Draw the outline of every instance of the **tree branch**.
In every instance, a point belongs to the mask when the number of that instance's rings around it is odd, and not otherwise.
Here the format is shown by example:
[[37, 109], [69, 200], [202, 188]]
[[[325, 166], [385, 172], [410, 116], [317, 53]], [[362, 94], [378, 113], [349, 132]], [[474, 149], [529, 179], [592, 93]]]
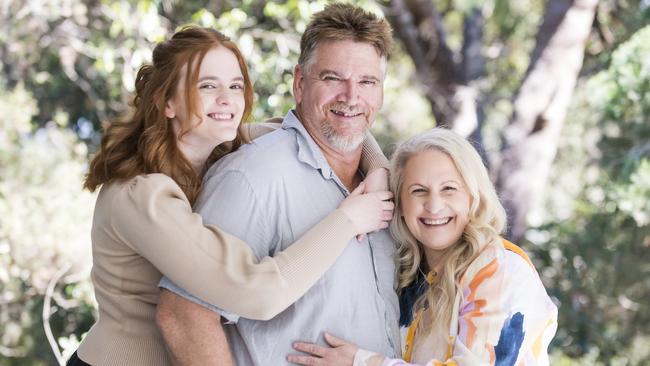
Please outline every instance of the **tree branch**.
[[49, 344], [60, 366], [64, 366], [65, 362], [58, 345], [52, 333], [49, 321], [51, 314], [51, 302], [54, 290], [57, 283], [64, 274], [71, 268], [71, 264], [67, 264], [57, 272], [55, 274], [48, 284], [44, 297], [44, 302], [42, 314], [43, 327]]
[[463, 43], [461, 52], [462, 60], [462, 74], [464, 83], [468, 83], [483, 76], [485, 69], [485, 63], [484, 58], [481, 52], [483, 45], [483, 37], [484, 19], [479, 9], [475, 8], [464, 18]]
[[458, 108], [455, 101], [456, 85], [463, 81], [462, 71], [456, 59], [458, 59], [447, 43], [445, 30], [440, 13], [436, 9], [433, 2], [428, 0], [393, 0], [388, 2], [388, 7], [385, 13], [394, 28], [396, 36], [402, 41], [407, 52], [411, 57], [416, 67], [418, 77], [424, 87], [425, 94], [430, 104], [438, 125], [453, 126]]

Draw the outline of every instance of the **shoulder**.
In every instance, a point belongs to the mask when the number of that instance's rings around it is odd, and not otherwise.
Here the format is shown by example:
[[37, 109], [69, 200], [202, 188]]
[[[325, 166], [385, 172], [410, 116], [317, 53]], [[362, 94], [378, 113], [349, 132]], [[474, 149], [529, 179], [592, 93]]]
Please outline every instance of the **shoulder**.
[[478, 256], [470, 264], [461, 281], [465, 291], [474, 292], [481, 292], [487, 294], [497, 294], [502, 298], [521, 295], [531, 291], [542, 292], [546, 294], [538, 274], [523, 252], [518, 253], [505, 248], [502, 241], [488, 243]]
[[503, 242], [499, 241], [487, 244], [478, 256], [472, 262], [468, 268], [465, 275], [466, 278], [473, 278], [482, 273], [489, 272], [493, 273], [500, 272], [502, 275], [513, 276], [521, 275], [538, 277], [535, 269], [528, 257], [522, 250], [515, 246], [516, 250], [510, 250], [505, 247]]
[[294, 132], [283, 129], [278, 129], [259, 137], [250, 143], [242, 145], [238, 150], [227, 155], [219, 160], [211, 166], [205, 176], [204, 180], [207, 180], [235, 172], [239, 172], [245, 176], [250, 177], [271, 177], [275, 175], [280, 175], [285, 167], [296, 162], [296, 138]]
[[127, 180], [113, 183], [111, 183], [111, 189], [126, 194], [134, 196], [147, 196], [161, 192], [178, 192], [182, 193], [180, 186], [170, 177], [161, 173], [154, 173], [152, 174], [142, 174]]
[[165, 174], [159, 173], [155, 173], [151, 174], [142, 174], [135, 177], [125, 182], [124, 181], [124, 186], [128, 189], [132, 191], [144, 191], [168, 188], [173, 189], [181, 189], [178, 185], [172, 178]]
[[523, 251], [515, 246], [511, 249], [505, 248], [502, 242], [488, 244], [481, 253], [472, 263], [464, 276], [463, 285], [468, 292], [481, 292], [487, 297], [494, 296], [498, 297], [501, 304], [508, 304], [512, 307], [543, 308], [554, 308], [541, 280], [535, 268]]
[[271, 158], [274, 154], [292, 151], [291, 147], [295, 146], [296, 136], [295, 132], [293, 130], [278, 128], [257, 138], [249, 143], [242, 145], [242, 147], [236, 151], [230, 154], [222, 160], [227, 160], [237, 161], [245, 159], [258, 160], [263, 160]]
[[158, 204], [160, 199], [171, 198], [186, 202], [189, 206], [189, 201], [180, 187], [174, 180], [165, 174], [157, 173], [153, 174], [142, 174], [127, 180], [114, 182], [108, 184], [103, 187], [98, 198], [98, 204], [109, 204], [113, 209], [122, 210], [131, 207], [145, 208], [145, 206], [152, 202]]
[[243, 127], [244, 136], [250, 141], [281, 128], [282, 118], [275, 117], [264, 122], [252, 123], [244, 123]]
[[[93, 219], [93, 234], [108, 231], [119, 233], [119, 237], [137, 237], [142, 232], [151, 235], [161, 227], [169, 227], [171, 223], [176, 223], [183, 215], [192, 213], [191, 206], [184, 193], [174, 180], [163, 174], [145, 174], [126, 180], [113, 182], [103, 186], [98, 196]], [[133, 247], [137, 247], [137, 243], [133, 242]]]

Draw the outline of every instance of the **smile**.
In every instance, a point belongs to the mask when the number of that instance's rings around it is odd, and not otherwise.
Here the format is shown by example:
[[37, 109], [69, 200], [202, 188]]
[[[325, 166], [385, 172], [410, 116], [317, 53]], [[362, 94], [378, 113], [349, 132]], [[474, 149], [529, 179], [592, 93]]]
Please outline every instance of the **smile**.
[[234, 118], [234, 114], [232, 113], [211, 113], [207, 115], [210, 118], [216, 120], [231, 120]]
[[361, 115], [364, 113], [349, 113], [341, 111], [334, 109], [330, 109], [330, 112], [339, 116], [346, 117], [356, 117]]
[[450, 217], [445, 217], [447, 218], [433, 219], [428, 219], [422, 218], [418, 219], [425, 225], [430, 226], [436, 226], [445, 225], [451, 221], [453, 219]]

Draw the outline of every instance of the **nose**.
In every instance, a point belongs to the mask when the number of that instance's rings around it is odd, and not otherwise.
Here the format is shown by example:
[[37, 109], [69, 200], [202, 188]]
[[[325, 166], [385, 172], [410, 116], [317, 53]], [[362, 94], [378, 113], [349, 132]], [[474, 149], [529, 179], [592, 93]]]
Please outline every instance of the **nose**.
[[216, 94], [216, 100], [217, 104], [222, 105], [229, 105], [231, 102], [231, 97], [229, 91], [224, 89], [220, 89]]
[[439, 197], [433, 194], [429, 194], [431, 195], [428, 195], [424, 203], [424, 209], [428, 212], [433, 214], [437, 213], [443, 209], [445, 205], [443, 200]]
[[347, 79], [344, 84], [344, 89], [340, 95], [340, 101], [346, 102], [350, 104], [354, 104], [357, 100], [359, 96], [359, 85], [353, 80]]

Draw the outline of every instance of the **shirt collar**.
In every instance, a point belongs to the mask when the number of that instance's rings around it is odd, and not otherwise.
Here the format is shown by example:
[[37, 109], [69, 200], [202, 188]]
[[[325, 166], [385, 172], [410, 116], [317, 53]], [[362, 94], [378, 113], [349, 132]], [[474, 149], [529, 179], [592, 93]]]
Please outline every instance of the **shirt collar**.
[[298, 160], [307, 164], [320, 171], [321, 175], [326, 179], [333, 179], [334, 174], [322, 151], [317, 145], [300, 120], [298, 119], [293, 110], [290, 110], [284, 118], [282, 125], [282, 129], [289, 130], [294, 129], [295, 133], [298, 151], [297, 152]]

